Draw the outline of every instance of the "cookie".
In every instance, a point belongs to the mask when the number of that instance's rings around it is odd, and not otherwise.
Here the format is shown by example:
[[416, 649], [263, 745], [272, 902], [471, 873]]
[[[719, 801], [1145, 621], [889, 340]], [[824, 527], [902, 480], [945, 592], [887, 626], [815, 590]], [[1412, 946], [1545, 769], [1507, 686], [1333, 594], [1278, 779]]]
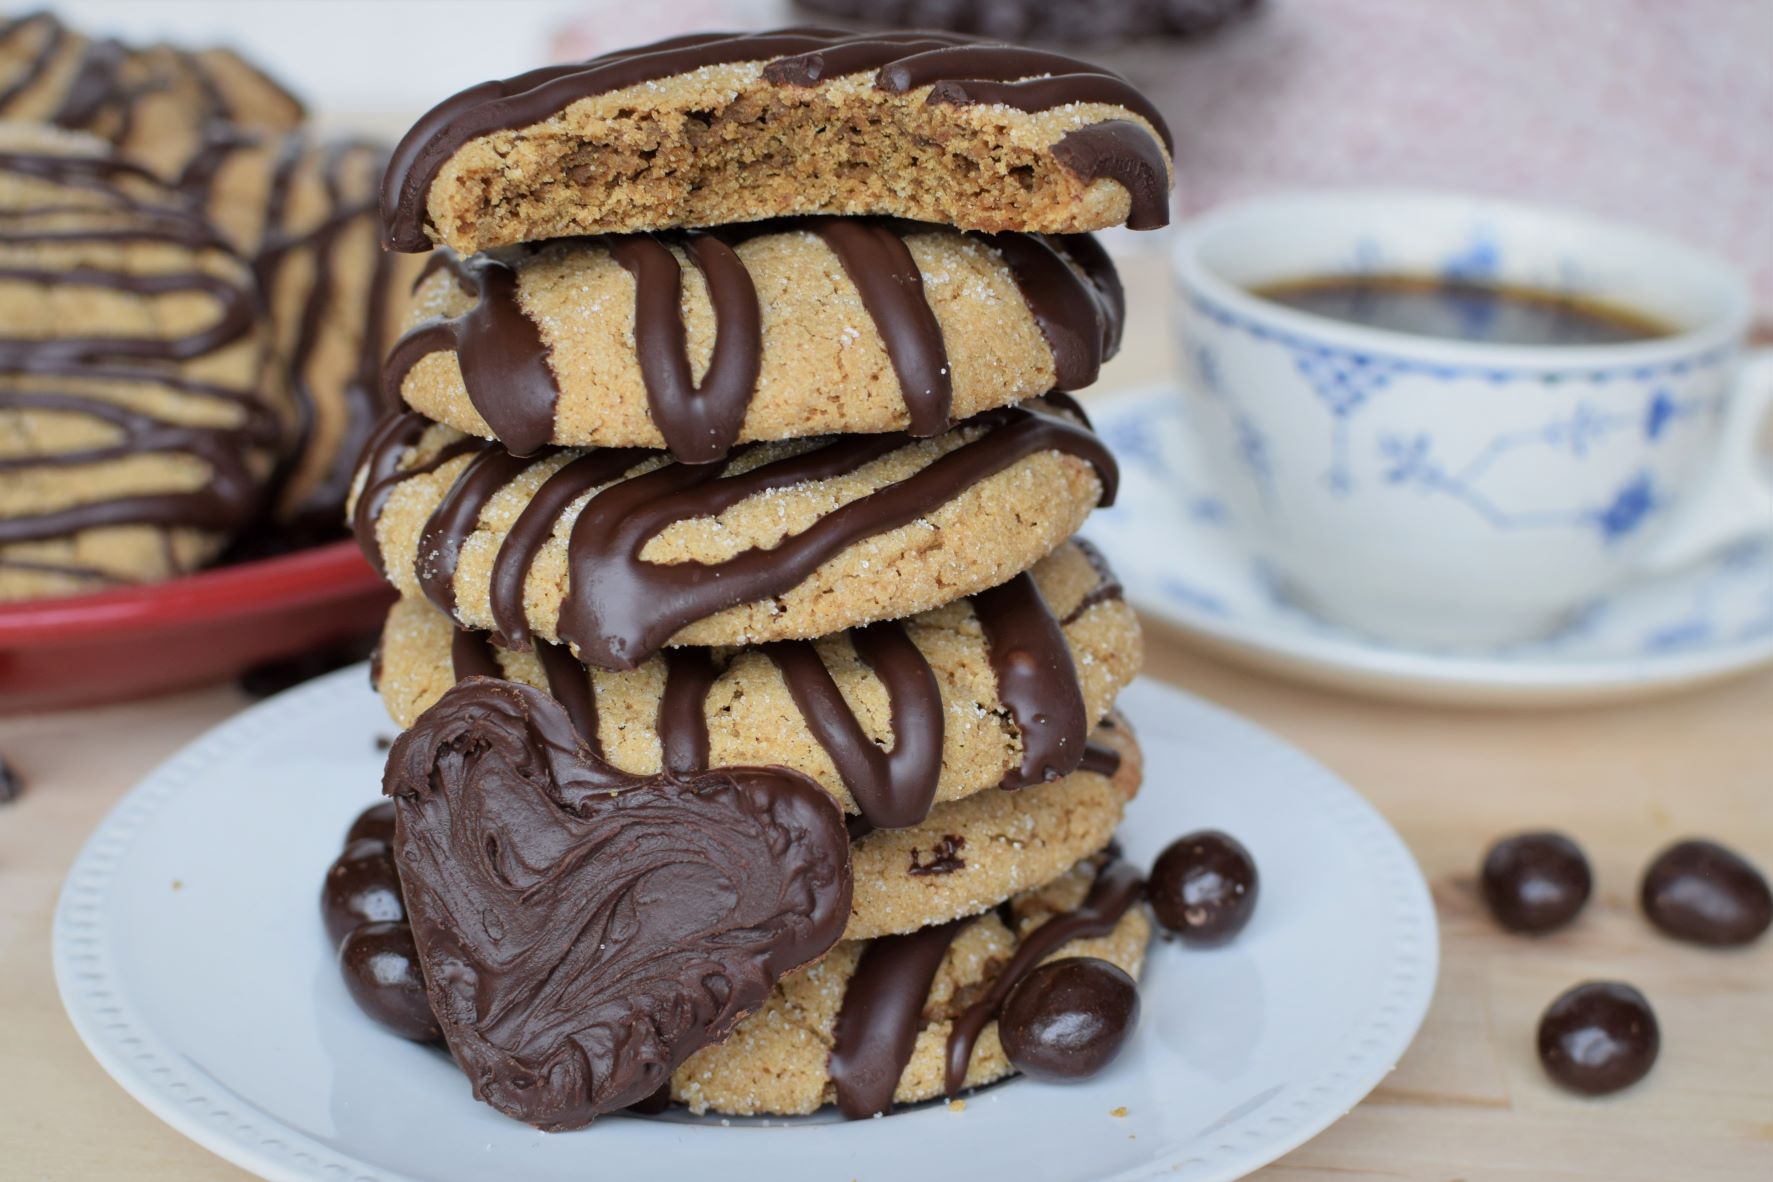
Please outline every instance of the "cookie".
[[265, 338], [252, 271], [215, 233], [145, 171], [117, 159], [96, 139], [32, 125], [0, 124], [0, 585], [0, 600], [64, 594], [179, 575], [207, 562], [256, 512], [281, 440], [274, 393], [264, 383]]
[[[893, 828], [921, 822], [934, 803], [955, 800], [1003, 784], [1074, 771], [1082, 757], [1078, 739], [1105, 717], [1116, 695], [1138, 674], [1141, 652], [1137, 619], [1099, 558], [1072, 542], [1037, 564], [1010, 592], [1033, 589], [1036, 604], [1015, 604], [1002, 592], [847, 634], [740, 649], [674, 649], [629, 672], [589, 672], [563, 649], [541, 641], [533, 652], [511, 652], [458, 629], [429, 603], [407, 598], [394, 606], [384, 632], [378, 666], [379, 690], [394, 721], [404, 729], [461, 677], [490, 674], [546, 689], [568, 706], [606, 760], [629, 773], [654, 774], [670, 760], [675, 767], [775, 764], [801, 771], [823, 785], [850, 812], [874, 827]], [[1037, 684], [1003, 687], [996, 667], [1010, 656], [993, 649], [1006, 630], [983, 627], [982, 609], [1010, 618], [1017, 607], [1037, 608], [1038, 634], [1058, 642], [1047, 652], [1024, 640], [1020, 651], [1035, 653], [1047, 676]], [[1025, 740], [1021, 720], [1038, 716], [1051, 721]]]
[[814, 637], [877, 620], [902, 618], [1002, 583], [1039, 560], [1074, 533], [1092, 507], [1113, 499], [1115, 463], [1067, 395], [983, 413], [930, 440], [895, 434], [835, 437], [746, 445], [720, 464], [684, 465], [636, 449], [550, 450], [533, 459], [516, 459], [503, 448], [407, 414], [387, 421], [366, 451], [354, 493], [353, 522], [364, 550], [405, 596], [425, 596], [468, 629], [496, 631], [508, 647], [526, 648], [533, 637], [567, 643], [584, 663], [603, 669], [633, 669], [666, 645], [725, 645]]
[[931, 225], [872, 218], [806, 218], [726, 228], [711, 234], [610, 235], [515, 249], [463, 262], [445, 250], [435, 257], [415, 299], [411, 328], [389, 356], [388, 379], [414, 410], [469, 434], [498, 438], [511, 450], [526, 455], [545, 445], [663, 447], [690, 464], [719, 460], [735, 442], [904, 430], [922, 438], [944, 431], [952, 421], [1046, 392], [1084, 388], [1117, 346], [1125, 302], [1111, 262], [1090, 236], [973, 235]]
[[1039, 39], [1066, 45], [1113, 42], [1148, 37], [1193, 37], [1212, 31], [1254, 9], [1256, 0], [948, 0], [934, 5], [925, 0], [795, 0], [798, 7], [818, 15], [880, 27], [936, 28], [1012, 41]]
[[762, 1008], [741, 1022], [723, 1043], [696, 1051], [671, 1077], [671, 1097], [695, 1111], [747, 1115], [799, 1115], [836, 1103], [845, 1116], [860, 1117], [993, 1082], [1013, 1072], [998, 1035], [996, 1014], [1009, 987], [1038, 965], [1059, 957], [1097, 957], [1138, 976], [1150, 936], [1150, 924], [1138, 902], [1140, 879], [1123, 863], [1109, 862], [1099, 870], [1092, 861], [1056, 881], [1010, 901], [1007, 918], [995, 912], [902, 936], [838, 943], [818, 962], [783, 978]]
[[888, 214], [985, 231], [1080, 232], [1126, 223], [1139, 230], [1167, 224], [1171, 138], [1159, 112], [1131, 84], [1109, 71], [1062, 55], [939, 33], [905, 32], [856, 35], [834, 30], [799, 28], [752, 34], [711, 33], [678, 38], [475, 86], [444, 101], [421, 118], [398, 145], [382, 191], [387, 242], [397, 250], [422, 251], [439, 242], [464, 255], [501, 246], [581, 234], [717, 225], [799, 214]]
[[380, 364], [402, 321], [420, 261], [380, 249], [374, 194], [387, 158], [384, 148], [371, 142], [318, 139], [303, 133], [267, 133], [214, 124], [177, 184], [254, 265], [262, 284], [276, 340], [278, 371], [287, 384], [286, 454], [278, 473], [273, 504], [274, 516], [304, 537], [321, 538], [344, 532], [344, 505], [359, 452], [385, 411]]
[[1108, 844], [1142, 778], [1142, 755], [1125, 721], [1115, 719], [1099, 728], [1084, 766], [1064, 778], [1008, 792], [984, 792], [937, 806], [921, 824], [903, 829], [876, 830], [859, 836], [851, 849], [854, 882], [851, 917], [843, 936], [852, 940], [904, 933], [984, 911], [1017, 893], [1043, 885]]
[[220, 123], [270, 130], [293, 130], [305, 117], [301, 103], [275, 80], [231, 50], [215, 48], [189, 51], [166, 45], [131, 47], [113, 39], [95, 40], [67, 27], [50, 13], [38, 13], [0, 23], [0, 118], [40, 122], [95, 134], [112, 141], [120, 155], [168, 179], [176, 177], [199, 147], [209, 126]]

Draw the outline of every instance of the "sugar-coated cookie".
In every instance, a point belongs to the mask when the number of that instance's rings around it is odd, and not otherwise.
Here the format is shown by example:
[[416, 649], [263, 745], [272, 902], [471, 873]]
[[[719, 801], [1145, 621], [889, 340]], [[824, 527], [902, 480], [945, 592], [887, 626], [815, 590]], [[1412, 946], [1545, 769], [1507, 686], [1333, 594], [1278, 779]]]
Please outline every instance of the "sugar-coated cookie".
[[275, 390], [265, 381], [267, 340], [251, 268], [217, 234], [145, 170], [115, 158], [102, 141], [44, 126], [0, 123], [0, 601], [72, 593], [180, 575], [211, 559], [256, 513], [282, 438]]
[[[996, 912], [903, 936], [838, 943], [823, 959], [782, 979], [765, 1005], [740, 1023], [724, 1043], [697, 1051], [672, 1075], [671, 1097], [696, 1111], [746, 1115], [798, 1115], [835, 1103], [851, 1117], [949, 1094], [998, 1080], [1014, 1071], [999, 1040], [992, 985], [999, 983], [1049, 922], [1074, 929], [1082, 918], [1096, 935], [1066, 940], [1050, 950], [1035, 945], [1032, 966], [1061, 957], [1099, 957], [1138, 977], [1152, 930], [1138, 898], [1139, 882], [1124, 863], [1110, 861], [1098, 871], [1097, 859], [1009, 903], [1009, 922]], [[846, 999], [863, 976], [870, 978], [875, 1038], [852, 1040], [844, 1035]], [[903, 1062], [887, 1061], [886, 1049], [903, 1047]], [[851, 1010], [850, 1029], [867, 1030]], [[880, 1082], [897, 1080], [889, 1091]]]
[[[934, 805], [1013, 783], [1070, 773], [1085, 756], [1075, 744], [1106, 716], [1116, 695], [1137, 675], [1142, 652], [1137, 620], [1099, 557], [1072, 542], [1037, 564], [1023, 581], [1034, 601], [1019, 601], [1002, 591], [851, 633], [737, 649], [672, 649], [629, 672], [588, 671], [563, 649], [542, 641], [529, 653], [500, 649], [481, 635], [461, 632], [433, 604], [403, 599], [389, 615], [376, 668], [380, 693], [395, 722], [404, 729], [462, 677], [488, 674], [546, 689], [565, 704], [602, 756], [623, 771], [650, 776], [666, 766], [781, 765], [805, 773], [831, 792], [848, 812], [881, 829], [919, 823]], [[1020, 653], [1038, 661], [1044, 676], [1019, 683], [998, 669]], [[1011, 638], [1001, 626], [1020, 607], [1045, 626]]]
[[1152, 104], [1118, 74], [1064, 55], [929, 31], [856, 34], [813, 27], [747, 34], [699, 33], [481, 84], [445, 100], [420, 119], [398, 145], [382, 195], [388, 242], [410, 252], [442, 243], [465, 255], [495, 247], [579, 234], [718, 225], [796, 214], [890, 214], [986, 231], [1080, 232], [1121, 224], [1145, 229], [1167, 224], [1171, 169], [1168, 129]]
[[305, 133], [272, 133], [214, 124], [176, 183], [246, 257], [254, 261], [274, 329], [278, 372], [287, 385], [287, 450], [279, 470], [273, 510], [277, 518], [308, 536], [334, 535], [344, 530], [344, 505], [359, 452], [386, 410], [381, 375], [382, 357], [401, 327], [419, 260], [380, 249], [375, 194], [386, 159], [386, 148], [370, 141], [321, 139]]
[[1086, 387], [1118, 345], [1124, 304], [1119, 281], [1105, 253], [1090, 236], [982, 235], [894, 219], [818, 217], [762, 222], [704, 232], [597, 236], [511, 249], [465, 261], [438, 251], [416, 295], [406, 334], [391, 353], [387, 377], [414, 410], [471, 434], [497, 438], [519, 454], [547, 445], [664, 447], [689, 463], [719, 460], [735, 442], [901, 430], [928, 437], [960, 418], [1046, 392]]
[[510, 647], [525, 648], [533, 638], [567, 643], [584, 663], [606, 669], [634, 668], [666, 645], [723, 645], [813, 637], [878, 620], [902, 618], [1006, 582], [1071, 537], [1091, 508], [1112, 498], [1115, 464], [1071, 399], [1058, 396], [984, 413], [932, 439], [916, 440], [897, 434], [833, 437], [747, 445], [719, 464], [685, 465], [635, 449], [553, 449], [530, 460], [410, 414], [387, 421], [365, 453], [354, 493], [353, 518], [363, 549], [405, 595], [427, 597], [467, 629], [495, 631]]

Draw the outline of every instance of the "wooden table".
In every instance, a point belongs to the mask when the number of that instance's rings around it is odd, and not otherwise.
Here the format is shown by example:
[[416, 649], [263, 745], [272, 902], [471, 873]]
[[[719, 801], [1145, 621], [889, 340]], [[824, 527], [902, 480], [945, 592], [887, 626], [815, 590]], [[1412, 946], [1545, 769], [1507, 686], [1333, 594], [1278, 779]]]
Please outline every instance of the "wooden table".
[[[1685, 834], [1714, 835], [1773, 870], [1773, 671], [1659, 702], [1587, 710], [1466, 712], [1362, 700], [1286, 683], [1195, 654], [1179, 636], [1150, 628], [1148, 672], [1243, 713], [1312, 753], [1364, 793], [1401, 830], [1432, 884], [1443, 928], [1441, 986], [1420, 1036], [1394, 1073], [1347, 1118], [1256, 1177], [1261, 1182], [1348, 1182], [1351, 1178], [1442, 1182], [1763, 1182], [1773, 1177], [1773, 936], [1747, 951], [1713, 953], [1661, 939], [1639, 918], [1634, 903], [1637, 876], [1658, 847]], [[49, 963], [49, 922], [62, 877], [85, 836], [131, 783], [170, 752], [245, 704], [233, 688], [215, 687], [133, 705], [0, 722], [0, 749], [29, 779], [26, 796], [0, 810], [0, 1180], [239, 1181], [247, 1176], [160, 1124], [107, 1078], [81, 1046], [59, 1007]], [[1539, 1012], [1565, 986], [1593, 977], [1619, 977], [1644, 989], [1660, 1014], [1663, 1058], [1645, 1084], [1606, 1101], [1559, 1094], [1541, 1075], [1531, 1045]], [[1522, 827], [1559, 827], [1583, 843], [1598, 873], [1597, 897], [1575, 928], [1537, 941], [1503, 935], [1487, 918], [1473, 890], [1474, 867], [1491, 838]], [[1149, 265], [1127, 267], [1137, 313], [1129, 339], [1162, 342], [1162, 281]], [[1165, 367], [1161, 344], [1118, 359], [1103, 386], [1143, 380]]]

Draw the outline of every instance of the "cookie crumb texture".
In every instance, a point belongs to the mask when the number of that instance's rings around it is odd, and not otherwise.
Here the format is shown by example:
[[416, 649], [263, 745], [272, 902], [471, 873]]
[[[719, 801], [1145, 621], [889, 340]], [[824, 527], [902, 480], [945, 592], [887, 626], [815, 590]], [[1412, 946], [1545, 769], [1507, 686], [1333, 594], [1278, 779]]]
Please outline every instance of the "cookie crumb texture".
[[[738, 1115], [799, 1115], [836, 1101], [828, 1064], [835, 1023], [847, 986], [868, 943], [847, 940], [835, 946], [820, 962], [784, 977], [763, 1007], [739, 1024], [725, 1042], [694, 1053], [671, 1078], [672, 1098], [698, 1113], [717, 1112]], [[958, 934], [939, 967], [926, 1002], [910, 1061], [902, 1072], [893, 1099], [901, 1105], [942, 1096], [946, 1042], [954, 1020], [1013, 955], [1021, 939], [1055, 915], [1081, 905], [1095, 876], [1087, 862], [1046, 886], [1018, 896], [1008, 904], [1009, 922], [996, 911], [981, 915]], [[1074, 940], [1057, 948], [1047, 960], [1076, 956], [1099, 957], [1138, 977], [1152, 929], [1141, 907], [1135, 906], [1104, 937]], [[1003, 1052], [995, 1021], [987, 1024], [976, 1042], [964, 1085], [971, 1088], [995, 1081], [1014, 1071]]]
[[[941, 771], [934, 798], [939, 804], [994, 789], [1022, 760], [1021, 734], [999, 696], [987, 639], [970, 603], [962, 600], [902, 621], [902, 627], [934, 674], [943, 712]], [[710, 766], [780, 764], [813, 777], [852, 814], [860, 811], [828, 752], [811, 731], [779, 667], [757, 648], [718, 649], [710, 653], [717, 671], [701, 708], [708, 732]], [[1142, 652], [1137, 616], [1120, 598], [1100, 598], [1105, 577], [1076, 545], [1067, 545], [1032, 568], [1033, 581], [1056, 617], [1060, 619], [1090, 725], [1103, 720], [1117, 694], [1138, 675]], [[406, 728], [458, 679], [451, 657], [456, 631], [448, 618], [424, 601], [405, 598], [391, 611], [383, 639], [380, 692], [394, 722]], [[631, 672], [588, 671], [596, 707], [598, 745], [612, 764], [633, 774], [653, 775], [664, 765], [658, 715], [667, 675], [667, 660], [656, 656]], [[835, 634], [813, 641], [818, 657], [869, 739], [884, 750], [893, 746], [892, 703], [886, 683], [860, 658], [849, 635]], [[488, 647], [487, 651], [505, 677], [547, 690], [549, 679], [536, 654]], [[1006, 805], [1029, 797], [1027, 790], [1001, 794]], [[929, 874], [927, 891], [944, 890]], [[858, 891], [868, 889], [858, 873]]]
[[44, 126], [0, 125], [0, 601], [69, 594], [181, 575], [209, 561], [257, 511], [281, 441], [275, 394], [265, 380], [266, 336], [251, 268], [148, 174], [115, 159], [100, 140]]
[[[464, 254], [510, 244], [589, 233], [716, 225], [798, 214], [887, 214], [985, 231], [1083, 232], [1134, 221], [1135, 229], [1164, 224], [1173, 169], [1157, 113], [1121, 79], [1084, 62], [939, 34], [890, 34], [904, 41], [859, 67], [844, 55], [868, 40], [812, 30], [809, 35], [761, 34], [752, 39], [764, 53], [776, 42], [795, 56], [708, 64], [598, 93], [583, 93], [640, 72], [653, 45], [615, 56], [626, 60], [559, 68], [492, 86], [538, 118], [521, 127], [490, 129], [456, 146], [428, 115], [415, 130], [438, 152], [454, 147], [421, 195], [408, 192], [400, 200], [424, 203], [425, 235]], [[1122, 123], [1140, 133], [1118, 179], [1085, 167], [1060, 143], [1075, 132]], [[943, 50], [968, 52], [953, 71], [929, 68], [902, 91], [876, 85], [899, 60]], [[679, 54], [687, 63], [746, 51], [700, 45]], [[465, 102], [455, 113], [467, 121], [485, 113]], [[397, 231], [392, 238], [400, 249], [423, 249]], [[1050, 97], [1030, 104], [1028, 92], [1044, 84]]]
[[[797, 438], [837, 432], [878, 433], [910, 427], [908, 404], [879, 326], [836, 253], [815, 232], [786, 228], [740, 239], [733, 248], [755, 289], [760, 322], [757, 377], [736, 439], [740, 442]], [[639, 356], [637, 281], [602, 242], [595, 239], [550, 244], [515, 258], [520, 309], [538, 327], [559, 392], [551, 442], [560, 445], [666, 447], [668, 442], [655, 420]], [[1057, 384], [1053, 353], [1002, 254], [983, 240], [931, 225], [904, 229], [903, 238], [922, 280], [922, 294], [937, 324], [952, 390], [951, 418], [959, 419], [1045, 393]], [[419, 358], [400, 383], [406, 405], [427, 417], [484, 439], [496, 435], [470, 399], [459, 358], [447, 350]], [[678, 241], [665, 242], [682, 273], [681, 313], [691, 376], [699, 387], [708, 376], [722, 328], [706, 278]], [[439, 267], [416, 290], [408, 327], [467, 314], [478, 301], [452, 269]], [[1097, 325], [1078, 325], [1077, 332], [1102, 334]], [[1083, 270], [1060, 254], [1082, 278]]]

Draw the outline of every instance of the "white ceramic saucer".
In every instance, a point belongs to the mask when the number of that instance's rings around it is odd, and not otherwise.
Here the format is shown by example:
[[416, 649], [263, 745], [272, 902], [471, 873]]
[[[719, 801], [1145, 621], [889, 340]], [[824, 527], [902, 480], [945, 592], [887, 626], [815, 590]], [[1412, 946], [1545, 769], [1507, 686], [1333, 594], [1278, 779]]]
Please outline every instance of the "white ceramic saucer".
[[69, 874], [52, 936], [58, 986], [75, 1027], [107, 1072], [156, 1115], [211, 1150], [269, 1179], [336, 1182], [721, 1178], [733, 1182], [1027, 1179], [1048, 1182], [1161, 1178], [1223, 1182], [1279, 1157], [1344, 1114], [1390, 1070], [1414, 1036], [1435, 985], [1438, 934], [1428, 891], [1406, 847], [1375, 811], [1330, 773], [1251, 725], [1185, 694], [1148, 682], [1130, 688], [1122, 705], [1141, 733], [1150, 776], [1122, 831], [1127, 856], [1145, 866], [1175, 835], [1209, 825], [1230, 831], [1250, 847], [1263, 878], [1256, 916], [1233, 945], [1208, 952], [1155, 943], [1142, 987], [1142, 1017], [1125, 1051], [1103, 1075], [1070, 1087], [1015, 1080], [972, 1094], [962, 1112], [937, 1102], [873, 1121], [608, 1118], [573, 1134], [543, 1135], [471, 1100], [465, 1080], [444, 1055], [381, 1032], [350, 1002], [319, 927], [318, 886], [351, 818], [376, 796], [382, 758], [374, 740], [390, 728], [360, 666], [311, 683], [242, 713], [189, 746], [130, 792], [94, 834]]
[[1239, 546], [1229, 508], [1206, 487], [1180, 398], [1168, 387], [1150, 387], [1089, 401], [1090, 416], [1121, 462], [1122, 482], [1117, 505], [1094, 514], [1084, 532], [1103, 549], [1137, 607], [1231, 658], [1322, 684], [1408, 700], [1491, 705], [1571, 704], [1652, 696], [1738, 674], [1773, 662], [1773, 535], [1738, 545], [1677, 575], [1632, 586], [1590, 604], [1566, 630], [1545, 640], [1476, 652], [1433, 652], [1396, 647], [1326, 623], [1287, 602], [1266, 570]]

